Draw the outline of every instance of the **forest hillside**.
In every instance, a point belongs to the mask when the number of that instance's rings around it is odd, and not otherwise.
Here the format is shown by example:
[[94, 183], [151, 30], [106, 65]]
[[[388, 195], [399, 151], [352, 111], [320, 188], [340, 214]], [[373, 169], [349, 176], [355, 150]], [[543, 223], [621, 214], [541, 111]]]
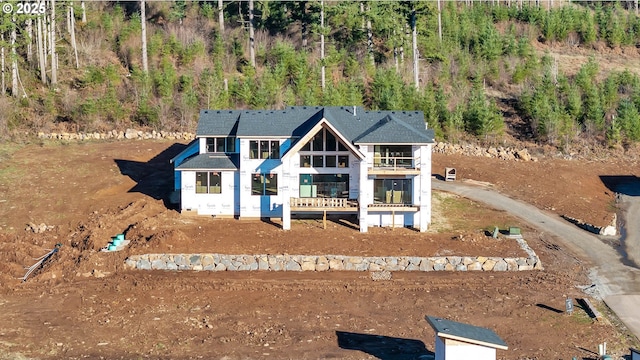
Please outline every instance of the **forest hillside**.
[[194, 131], [199, 109], [276, 109], [297, 105], [356, 105], [371, 109], [423, 110], [429, 126], [435, 129], [439, 141], [522, 142], [569, 151], [577, 147], [626, 147], [640, 142], [640, 20], [636, 2], [496, 1], [127, 1], [88, 2], [51, 0], [28, 3], [4, 1], [0, 21], [0, 137], [8, 138], [17, 133], [60, 130], [84, 132], [134, 127], [161, 130]]

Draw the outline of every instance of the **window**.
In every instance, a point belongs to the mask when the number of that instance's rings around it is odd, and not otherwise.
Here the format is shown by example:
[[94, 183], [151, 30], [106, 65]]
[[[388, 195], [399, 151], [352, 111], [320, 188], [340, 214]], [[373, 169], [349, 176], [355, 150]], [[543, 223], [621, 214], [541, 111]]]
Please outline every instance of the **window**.
[[316, 168], [324, 167], [333, 168], [338, 167], [345, 168], [349, 167], [349, 156], [347, 155], [300, 155], [300, 167], [305, 168], [313, 167]]
[[311, 167], [311, 156], [309, 155], [300, 155], [300, 167]]
[[259, 145], [258, 141], [252, 141], [254, 140], [250, 141], [250, 158], [253, 159], [258, 159]]
[[209, 153], [231, 153], [235, 152], [235, 137], [213, 137], [206, 139], [206, 151]]
[[300, 174], [300, 198], [311, 197], [338, 198], [348, 198], [349, 194], [349, 174]]
[[252, 195], [267, 196], [277, 195], [278, 193], [277, 189], [278, 185], [277, 180], [277, 174], [252, 174]]
[[413, 160], [412, 145], [374, 145], [374, 166], [379, 167], [398, 167], [411, 168]]
[[349, 166], [349, 156], [347, 155], [339, 155], [338, 158], [338, 167], [344, 168]]
[[313, 156], [313, 167], [323, 167], [323, 156], [321, 155], [317, 155]]
[[212, 194], [221, 194], [221, 176], [220, 172], [196, 172], [196, 193], [203, 194], [209, 193]]
[[411, 204], [412, 200], [412, 179], [374, 179], [374, 203], [383, 204]]
[[255, 140], [250, 140], [250, 159], [280, 159], [279, 141]]
[[323, 151], [323, 131], [321, 131], [315, 135], [312, 140], [312, 151]]
[[308, 142], [302, 147], [300, 151], [310, 151], [319, 152], [324, 151], [328, 152], [343, 151], [348, 151], [347, 147], [341, 142], [338, 139], [330, 130], [326, 129], [322, 129]]
[[232, 137], [228, 137], [227, 139], [226, 137], [226, 152], [233, 153], [235, 153], [236, 152], [235, 147], [235, 142], [236, 138]]
[[336, 151], [336, 138], [330, 131], [326, 131], [325, 129], [326, 150], [327, 151]]
[[326, 156], [325, 161], [325, 166], [328, 167], [336, 167], [336, 156], [330, 155], [332, 156]]
[[279, 142], [277, 141], [271, 141], [271, 149], [269, 158], [272, 159], [279, 159], [280, 157]]

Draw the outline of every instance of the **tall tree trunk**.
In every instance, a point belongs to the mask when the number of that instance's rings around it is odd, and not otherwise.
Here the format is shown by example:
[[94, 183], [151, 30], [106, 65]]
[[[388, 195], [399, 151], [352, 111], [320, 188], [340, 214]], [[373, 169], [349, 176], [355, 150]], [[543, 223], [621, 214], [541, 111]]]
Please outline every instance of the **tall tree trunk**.
[[370, 14], [371, 10], [370, 5], [367, 5], [367, 10], [366, 15], [367, 19], [366, 23], [367, 27], [367, 42], [368, 52], [370, 59], [371, 64], [375, 65], [375, 61], [373, 45], [373, 41], [372, 24]]
[[37, 25], [36, 30], [36, 43], [37, 49], [38, 63], [40, 71], [40, 75], [41, 83], [45, 86], [47, 82], [46, 77], [46, 57], [44, 40], [47, 36], [44, 36], [45, 30], [43, 24], [43, 19], [42, 15], [37, 17], [36, 24]]
[[321, 11], [320, 15], [321, 27], [320, 33], [321, 47], [321, 87], [324, 92], [325, 89], [325, 60], [324, 62], [325, 56], [325, 47], [324, 30], [325, 32], [324, 23], [324, 0], [321, 0]]
[[32, 45], [33, 41], [33, 21], [31, 17], [29, 17], [26, 22], [27, 28], [28, 39], [27, 46], [27, 63], [31, 63], [33, 59], [33, 49]]
[[252, 67], [256, 68], [255, 51], [255, 45], [254, 22], [254, 0], [249, 0], [249, 38], [250, 56], [250, 60]]
[[79, 67], [79, 63], [77, 47], [76, 39], [75, 34], [75, 15], [74, 11], [73, 2], [71, 1], [69, 6], [70, 18], [70, 26], [71, 44], [74, 51], [76, 65], [76, 69], [80, 68]]
[[66, 16], [67, 27], [66, 27], [69, 34], [71, 33], [71, 0], [67, 7]]
[[[396, 40], [394, 40], [393, 54], [395, 69], [398, 74], [399, 71], [399, 59], [398, 48], [395, 43]], [[393, 32], [393, 38], [396, 39], [396, 30], [394, 27]]]
[[17, 98], [18, 94], [18, 70], [16, 44], [17, 37], [16, 22], [15, 12], [12, 17], [13, 24], [11, 32], [11, 58], [12, 80], [12, 96]]
[[306, 49], [308, 44], [308, 30], [307, 17], [308, 19], [307, 12], [307, 1], [302, 1], [302, 12], [301, 16], [302, 18], [301, 25], [301, 29], [302, 35], [301, 33], [302, 41], [302, 47]]
[[0, 43], [2, 43], [2, 46], [0, 48], [0, 66], [1, 78], [0, 91], [0, 95], [4, 96], [6, 94], [5, 73], [5, 55], [4, 38], [4, 34], [0, 33]]
[[85, 2], [83, 1], [81, 1], [82, 18], [81, 18], [83, 23], [87, 23], [86, 12]]
[[55, 0], [51, 0], [51, 25], [50, 34], [51, 41], [50, 39], [51, 55], [51, 85], [57, 85], [57, 58], [55, 46], [56, 42], [55, 35]]
[[419, 56], [418, 57], [417, 39], [416, 13], [415, 5], [413, 5], [411, 16], [412, 38], [413, 63], [414, 81], [414, 85], [416, 89], [419, 89], [419, 77], [418, 71], [419, 67], [418, 64]]
[[145, 74], [149, 72], [148, 64], [147, 47], [146, 24], [146, 0], [140, 0], [141, 16], [141, 29], [142, 51], [142, 67]]
[[440, 42], [442, 42], [442, 24], [441, 9], [441, 5], [440, 0], [437, 0], [438, 19], [438, 33]]
[[223, 0], [218, 0], [218, 20], [221, 34], [224, 33], [225, 28], [224, 23], [224, 17], [223, 4]]

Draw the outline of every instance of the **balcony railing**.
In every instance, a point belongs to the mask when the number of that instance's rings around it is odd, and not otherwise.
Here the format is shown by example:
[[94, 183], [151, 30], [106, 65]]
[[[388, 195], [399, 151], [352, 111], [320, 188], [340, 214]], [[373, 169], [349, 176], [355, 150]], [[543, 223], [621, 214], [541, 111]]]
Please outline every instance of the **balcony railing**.
[[346, 198], [290, 198], [290, 206], [293, 207], [323, 208], [336, 208], [357, 207], [357, 202]]
[[419, 158], [413, 157], [403, 157], [377, 156], [374, 157], [373, 168], [379, 170], [394, 170], [417, 169], [419, 161]]

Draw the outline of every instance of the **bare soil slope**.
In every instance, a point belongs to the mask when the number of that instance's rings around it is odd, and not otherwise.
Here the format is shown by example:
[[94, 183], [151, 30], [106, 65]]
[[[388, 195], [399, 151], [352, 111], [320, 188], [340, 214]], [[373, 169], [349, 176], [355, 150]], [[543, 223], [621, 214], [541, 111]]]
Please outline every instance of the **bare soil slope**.
[[[0, 151], [0, 302], [0, 358], [180, 358], [395, 359], [415, 359], [434, 351], [433, 332], [423, 318], [428, 314], [493, 328], [509, 345], [509, 350], [498, 352], [501, 359], [595, 358], [596, 345], [606, 340], [612, 353], [625, 354], [629, 346], [639, 345], [615, 320], [592, 323], [579, 307], [572, 317], [562, 314], [566, 297], [586, 297], [575, 285], [588, 285], [583, 262], [563, 250], [562, 243], [502, 213], [451, 195], [434, 193], [434, 229], [424, 235], [407, 229], [374, 229], [363, 235], [349, 219], [330, 219], [326, 230], [318, 220], [296, 220], [290, 233], [281, 231], [276, 224], [182, 216], [166, 200], [172, 188], [173, 175], [168, 161], [185, 146], [160, 140], [65, 144], [3, 145]], [[130, 254], [163, 252], [274, 253], [307, 254], [321, 253], [369, 255], [519, 255], [522, 251], [511, 241], [490, 239], [484, 231], [493, 226], [523, 226], [526, 239], [543, 261], [545, 271], [514, 273], [394, 273], [391, 281], [373, 281], [367, 273], [248, 273], [135, 272], [123, 269], [123, 260]], [[600, 162], [542, 160], [536, 163], [510, 162], [435, 154], [434, 173], [441, 174], [445, 166], [457, 167], [460, 177], [489, 182], [502, 191], [545, 208], [598, 224], [610, 222], [614, 209], [614, 196], [599, 175], [640, 173], [623, 160]], [[22, 283], [23, 269], [60, 242], [63, 246], [44, 269]], [[99, 252], [113, 235], [124, 232], [132, 245], [120, 253]]]

